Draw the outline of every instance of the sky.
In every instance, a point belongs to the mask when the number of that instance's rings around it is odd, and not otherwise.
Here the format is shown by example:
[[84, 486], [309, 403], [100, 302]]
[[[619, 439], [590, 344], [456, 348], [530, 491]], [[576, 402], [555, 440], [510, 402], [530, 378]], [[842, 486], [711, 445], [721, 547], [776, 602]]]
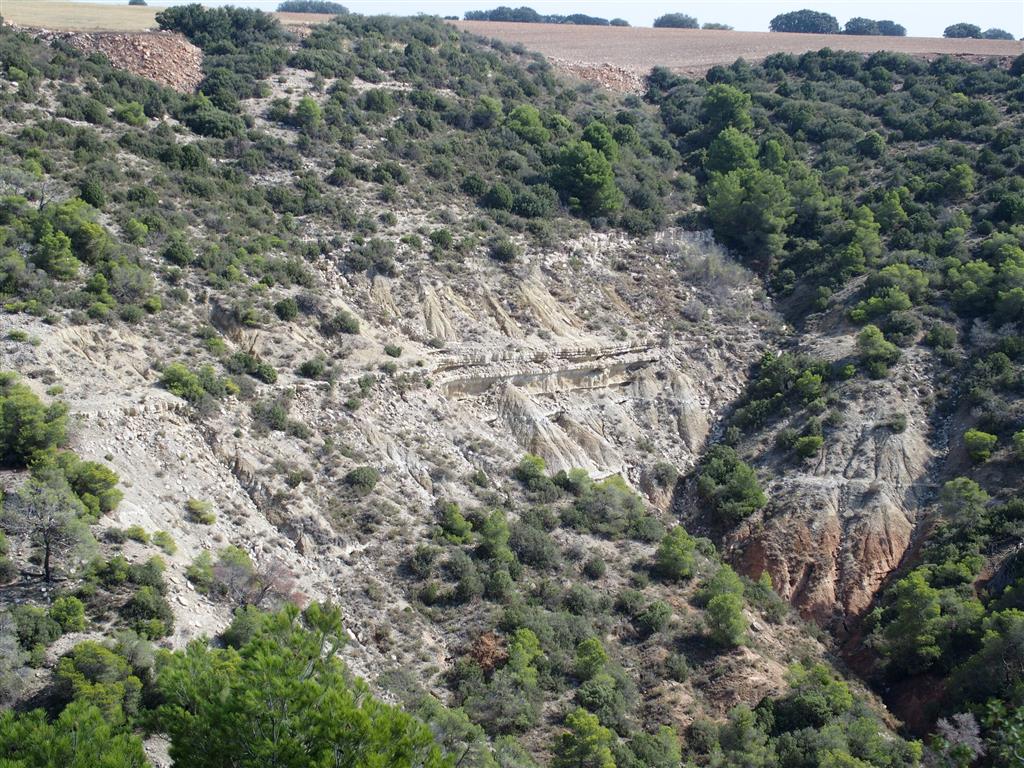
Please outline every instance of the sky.
[[[490, 9], [502, 5], [518, 6], [526, 5], [544, 14], [584, 13], [607, 18], [622, 17], [635, 26], [650, 26], [656, 17], [668, 12], [682, 12], [696, 17], [701, 22], [720, 22], [745, 31], [767, 31], [770, 19], [779, 13], [805, 8], [832, 13], [841, 25], [854, 16], [892, 20], [906, 27], [909, 35], [940, 37], [945, 27], [958, 22], [970, 22], [984, 29], [995, 27], [1009, 31], [1017, 38], [1024, 37], [1024, 0], [856, 0], [681, 0], [677, 3], [668, 0], [481, 0], [339, 0], [353, 12], [407, 15], [422, 13], [461, 16], [465, 11]], [[274, 10], [279, 0], [201, 0], [206, 5], [235, 5]], [[150, 0], [151, 5], [181, 4], [192, 0]], [[120, 4], [128, 0], [112, 0]]]

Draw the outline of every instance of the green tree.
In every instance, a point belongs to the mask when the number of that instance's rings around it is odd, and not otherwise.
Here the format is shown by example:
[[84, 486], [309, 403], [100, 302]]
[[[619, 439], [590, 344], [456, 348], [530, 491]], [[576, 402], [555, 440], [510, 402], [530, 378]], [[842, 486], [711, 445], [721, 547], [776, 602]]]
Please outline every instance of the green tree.
[[37, 265], [57, 280], [68, 280], [74, 278], [77, 274], [80, 263], [72, 251], [72, 240], [63, 232], [55, 229], [49, 221], [44, 221], [41, 226], [41, 231], [37, 241], [34, 255]]
[[44, 711], [38, 710], [22, 714], [8, 710], [0, 715], [0, 762], [11, 768], [51, 768], [56, 765], [65, 768], [144, 768], [149, 765], [145, 758], [142, 743], [138, 736], [127, 732], [122, 725], [110, 722], [98, 708], [84, 702], [74, 702], [67, 707], [54, 722], [48, 722]]
[[62, 476], [54, 472], [49, 472], [41, 477], [31, 477], [14, 493], [6, 497], [0, 519], [0, 526], [10, 535], [26, 539], [40, 551], [45, 582], [51, 582], [60, 561], [71, 561], [95, 544], [88, 527], [81, 519], [86, 509]]
[[977, 463], [982, 463], [990, 458], [992, 452], [996, 447], [998, 440], [998, 436], [976, 429], [970, 429], [965, 432], [963, 437], [966, 450], [973, 461]]
[[728, 173], [735, 170], [746, 168], [755, 168], [757, 164], [757, 144], [749, 135], [734, 127], [730, 126], [722, 131], [712, 142], [708, 150], [704, 169], [710, 173]]
[[838, 20], [830, 14], [805, 9], [781, 14], [774, 17], [770, 22], [769, 27], [771, 32], [785, 32], [823, 34], [838, 34], [840, 30]]
[[599, 151], [607, 158], [609, 162], [614, 163], [618, 160], [619, 152], [619, 145], [606, 125], [598, 121], [593, 121], [587, 125], [582, 134], [582, 139]]
[[604, 669], [608, 661], [608, 656], [600, 639], [593, 637], [580, 642], [577, 647], [574, 667], [575, 673], [581, 680], [587, 680], [593, 677]]
[[586, 141], [573, 141], [562, 150], [553, 169], [551, 182], [571, 208], [589, 216], [601, 216], [619, 210], [623, 201], [623, 195], [616, 186], [611, 164], [607, 157]]
[[705, 610], [705, 618], [712, 641], [724, 646], [736, 646], [744, 644], [746, 640], [746, 634], [749, 624], [743, 612], [743, 598], [731, 592], [714, 595], [708, 603]]
[[760, 486], [753, 468], [741, 460], [735, 450], [727, 446], [717, 445], [710, 450], [703, 461], [697, 483], [698, 493], [703, 500], [710, 505], [715, 516], [720, 522], [733, 525], [763, 507], [768, 500]]
[[768, 171], [748, 167], [713, 176], [707, 188], [708, 211], [716, 236], [726, 245], [736, 248], [753, 261], [767, 267], [782, 253], [787, 239], [785, 233], [795, 216], [791, 196], [782, 178]]
[[655, 554], [655, 571], [664, 578], [673, 581], [682, 581], [692, 577], [696, 566], [696, 541], [682, 526], [678, 525], [673, 528], [663, 537]]
[[215, 649], [200, 641], [164, 658], [155, 686], [163, 698], [157, 721], [170, 738], [170, 754], [174, 763], [199, 768], [263, 768], [268, 765], [299, 768], [315, 765], [373, 768], [380, 766], [439, 768], [447, 764], [427, 727], [409, 715], [374, 698], [363, 681], [351, 676], [336, 655], [343, 643], [344, 633], [339, 609], [314, 603], [303, 614], [291, 606], [270, 617], [240, 649]]
[[900, 351], [898, 347], [885, 339], [884, 333], [876, 326], [869, 324], [858, 334], [856, 343], [859, 356], [861, 361], [867, 368], [869, 374], [876, 378], [882, 378], [887, 374], [889, 365], [894, 364], [900, 358]]
[[976, 25], [968, 23], [958, 23], [946, 27], [942, 35], [946, 38], [981, 38], [982, 34], [981, 28]]
[[751, 99], [749, 94], [733, 86], [726, 84], [715, 84], [710, 87], [701, 101], [699, 115], [701, 123], [708, 136], [717, 136], [724, 130], [731, 127], [743, 132], [749, 131], [754, 126], [750, 115]]
[[653, 23], [653, 27], [658, 28], [672, 28], [695, 29], [699, 27], [698, 20], [692, 16], [682, 13], [669, 13], [656, 18]]
[[67, 438], [67, 406], [59, 401], [47, 406], [26, 386], [14, 383], [13, 375], [0, 373], [0, 466], [17, 469], [25, 467], [36, 459], [42, 452], [63, 445]]
[[553, 746], [554, 757], [551, 768], [616, 768], [612, 752], [613, 736], [611, 731], [601, 725], [597, 717], [581, 708], [577, 708], [566, 717], [565, 724], [568, 730], [558, 735]]
[[942, 611], [941, 596], [938, 590], [929, 585], [921, 571], [915, 571], [895, 584], [890, 594], [892, 618], [880, 631], [876, 630], [876, 637], [880, 642], [883, 655], [890, 666], [906, 674], [915, 674], [926, 670], [942, 656], [942, 650], [939, 643], [939, 618]]
[[535, 106], [527, 104], [520, 104], [511, 110], [506, 120], [506, 126], [526, 142], [538, 145], [548, 142], [551, 137], [550, 131], [545, 128], [542, 122], [540, 113]]

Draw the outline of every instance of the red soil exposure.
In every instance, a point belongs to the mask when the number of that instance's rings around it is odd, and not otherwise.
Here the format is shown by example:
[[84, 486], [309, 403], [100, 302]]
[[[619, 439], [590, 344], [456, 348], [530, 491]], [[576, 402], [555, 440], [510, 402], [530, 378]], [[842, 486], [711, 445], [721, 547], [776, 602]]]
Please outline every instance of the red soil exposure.
[[1024, 43], [1019, 41], [834, 35], [584, 26], [494, 22], [459, 22], [452, 22], [465, 31], [511, 44], [520, 43], [528, 49], [542, 53], [573, 74], [588, 79], [588, 72], [597, 75], [596, 82], [615, 88], [617, 80], [627, 84], [617, 90], [631, 90], [628, 78], [618, 73], [604, 79], [602, 73], [621, 71], [644, 76], [657, 65], [682, 73], [701, 77], [713, 66], [730, 64], [740, 57], [754, 63], [777, 51], [797, 54], [828, 47], [868, 54], [884, 50], [901, 52], [930, 59], [945, 55], [981, 60], [995, 58], [1008, 60], [1024, 53]]

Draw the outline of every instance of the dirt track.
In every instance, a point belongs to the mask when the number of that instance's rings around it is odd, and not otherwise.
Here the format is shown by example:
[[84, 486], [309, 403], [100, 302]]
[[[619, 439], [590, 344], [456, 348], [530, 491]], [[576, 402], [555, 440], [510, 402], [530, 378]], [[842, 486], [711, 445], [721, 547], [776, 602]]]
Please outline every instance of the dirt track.
[[985, 58], [1017, 56], [1024, 52], [1024, 43], [1017, 41], [898, 37], [881, 37], [779, 33], [581, 26], [494, 22], [460, 22], [452, 22], [459, 28], [485, 37], [496, 38], [508, 43], [520, 43], [553, 59], [587, 65], [607, 64], [637, 74], [645, 74], [656, 65], [691, 74], [702, 74], [714, 65], [729, 64], [741, 57], [751, 62], [758, 61], [775, 52], [801, 53], [826, 47], [870, 53], [882, 50], [893, 50], [931, 58], [943, 54]]

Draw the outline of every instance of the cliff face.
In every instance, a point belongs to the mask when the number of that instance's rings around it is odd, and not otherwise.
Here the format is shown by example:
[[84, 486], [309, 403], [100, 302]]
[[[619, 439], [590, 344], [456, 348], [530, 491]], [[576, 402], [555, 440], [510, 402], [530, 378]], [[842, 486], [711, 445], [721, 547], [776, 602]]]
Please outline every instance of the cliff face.
[[[453, 272], [425, 256], [401, 261], [393, 277], [345, 274], [338, 268], [344, 253], [320, 258], [315, 285], [297, 295], [313, 315], [305, 322], [276, 325], [272, 333], [240, 327], [216, 292], [196, 292], [170, 325], [148, 321], [131, 328], [68, 327], [55, 331], [24, 316], [0, 316], [0, 336], [17, 327], [40, 340], [37, 345], [5, 342], [5, 366], [21, 371], [42, 389], [59, 381], [75, 414], [74, 449], [85, 458], [107, 461], [125, 481], [125, 500], [104, 525], [169, 531], [179, 544], [166, 572], [177, 617], [176, 643], [214, 632], [228, 620], [227, 609], [194, 592], [183, 571], [200, 551], [232, 543], [245, 547], [258, 562], [278, 561], [296, 576], [296, 593], [341, 601], [353, 628], [399, 627], [400, 642], [385, 653], [360, 632], [349, 650], [356, 670], [380, 672], [382, 662], [443, 663], [453, 635], [410, 612], [400, 571], [403, 560], [434, 524], [433, 505], [438, 498], [471, 502], [466, 477], [483, 470], [497, 493], [509, 491], [509, 470], [527, 451], [544, 457], [551, 471], [581, 467], [597, 478], [618, 473], [662, 506], [669, 497], [649, 477], [658, 461], [683, 469], [694, 464], [717, 415], [740, 393], [748, 367], [761, 353], [778, 320], [751, 295], [749, 275], [737, 286], [695, 279], [705, 264], [725, 264], [715, 246], [700, 236], [675, 232], [654, 242], [593, 235], [559, 251], [526, 255], [517, 265], [477, 262]], [[191, 328], [216, 327], [231, 352], [252, 351], [280, 372], [276, 385], [256, 385], [248, 401], [230, 398], [203, 414], [157, 386], [157, 364], [185, 359], [194, 369], [211, 357]], [[259, 427], [250, 402], [276, 399], [315, 436], [309, 441]], [[355, 466], [372, 465], [383, 474], [370, 502], [345, 496], [343, 478]], [[348, 310], [361, 322], [358, 336], [324, 338], [315, 319]], [[320, 356], [333, 368], [332, 382], [314, 382], [293, 373], [300, 362]], [[218, 518], [210, 527], [189, 524], [183, 512], [188, 499], [210, 501]]]
[[[919, 347], [905, 349], [900, 365], [889, 378], [874, 381], [863, 379], [841, 383], [834, 392], [836, 405], [820, 454], [804, 461], [776, 448], [775, 437], [789, 423], [784, 419], [742, 447], [753, 454], [770, 500], [767, 506], [728, 534], [725, 544], [737, 566], [754, 577], [768, 571], [776, 590], [812, 621], [842, 631], [850, 618], [863, 614], [890, 573], [900, 564], [924, 519], [935, 490], [932, 475], [939, 455], [929, 408], [936, 396], [927, 353]], [[821, 359], [838, 360], [854, 356], [855, 329], [838, 322], [826, 330], [810, 329], [801, 349]]]

